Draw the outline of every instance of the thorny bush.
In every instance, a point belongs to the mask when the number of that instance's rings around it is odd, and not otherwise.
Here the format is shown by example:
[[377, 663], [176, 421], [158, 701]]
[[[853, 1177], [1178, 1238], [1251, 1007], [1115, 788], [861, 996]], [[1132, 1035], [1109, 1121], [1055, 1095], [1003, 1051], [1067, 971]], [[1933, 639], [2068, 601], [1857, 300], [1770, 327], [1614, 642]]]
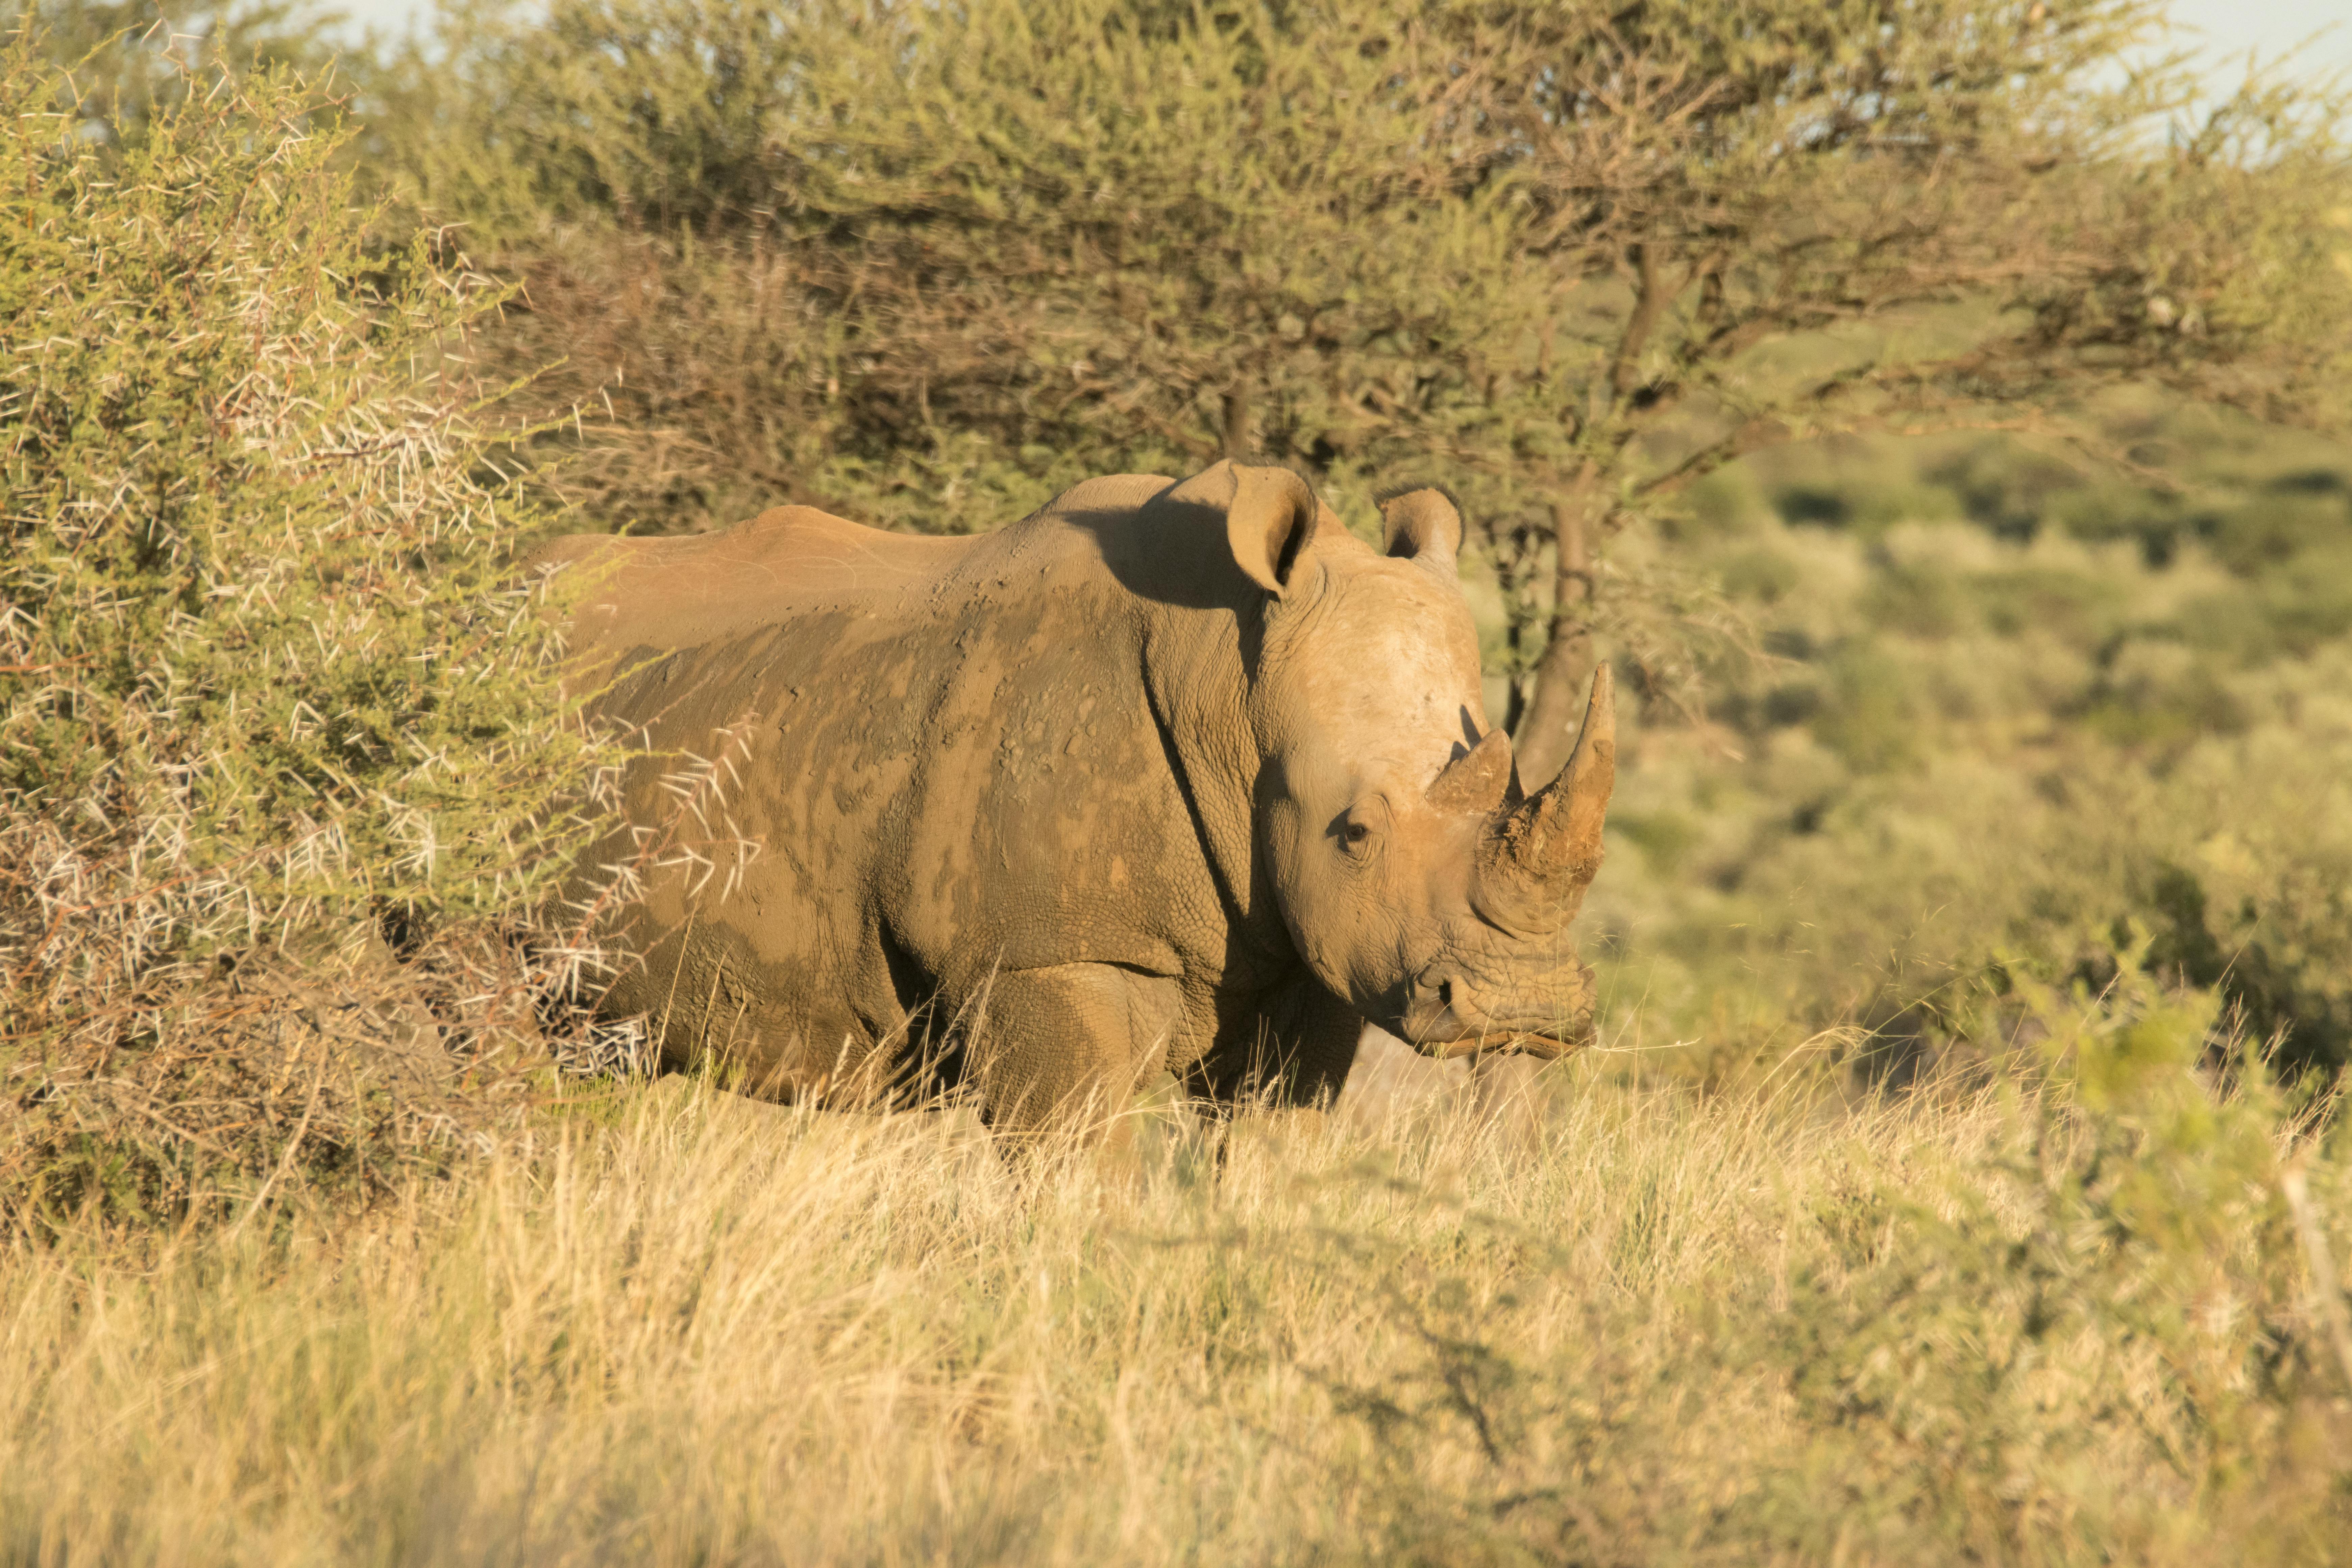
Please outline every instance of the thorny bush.
[[379, 254], [346, 169], [337, 108], [291, 72], [202, 73], [135, 138], [112, 145], [78, 133], [58, 71], [22, 32], [0, 61], [0, 1216], [94, 1203], [123, 1216], [247, 1212], [308, 1180], [366, 1191], [404, 1164], [478, 1141], [522, 1084], [535, 1034], [526, 971], [565, 945], [539, 931], [569, 848], [595, 827], [609, 748], [557, 688], [555, 621], [513, 571], [514, 543], [549, 521], [525, 497], [466, 350], [500, 290], [441, 263], [427, 245]]

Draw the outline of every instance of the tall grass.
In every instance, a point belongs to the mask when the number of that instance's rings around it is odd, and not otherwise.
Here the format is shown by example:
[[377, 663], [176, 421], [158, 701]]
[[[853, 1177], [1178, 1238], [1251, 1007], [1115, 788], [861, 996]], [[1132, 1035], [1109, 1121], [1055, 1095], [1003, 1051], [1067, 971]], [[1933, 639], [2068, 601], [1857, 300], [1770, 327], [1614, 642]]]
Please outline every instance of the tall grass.
[[2310, 1312], [2310, 1279], [2274, 1190], [2280, 1155], [2297, 1159], [2344, 1252], [2347, 1173], [2334, 1152], [2298, 1142], [2259, 1082], [2220, 1099], [2190, 1073], [2211, 1014], [2143, 994], [2045, 1013], [2054, 1073], [1831, 1111], [1795, 1101], [1643, 1090], [1570, 1067], [1539, 1083], [1536, 1114], [1496, 1120], [1455, 1097], [1379, 1115], [1244, 1119], [1222, 1163], [1181, 1116], [1139, 1110], [1129, 1157], [1012, 1176], [968, 1118], [842, 1116], [759, 1108], [688, 1080], [594, 1102], [457, 1184], [418, 1184], [359, 1225], [320, 1214], [283, 1233], [15, 1244], [0, 1267], [0, 1552], [16, 1562], [299, 1563], [2326, 1562], [2352, 1545], [2338, 1464], [2352, 1409]]

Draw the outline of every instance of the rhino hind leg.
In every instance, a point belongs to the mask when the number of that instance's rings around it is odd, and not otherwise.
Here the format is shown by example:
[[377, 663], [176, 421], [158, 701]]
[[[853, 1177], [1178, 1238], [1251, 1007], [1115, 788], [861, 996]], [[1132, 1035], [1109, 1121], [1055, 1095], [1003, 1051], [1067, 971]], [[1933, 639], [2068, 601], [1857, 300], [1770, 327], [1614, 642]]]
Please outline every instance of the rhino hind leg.
[[1265, 995], [1244, 1023], [1229, 1026], [1208, 1053], [1185, 1071], [1183, 1087], [1204, 1108], [1222, 1114], [1249, 1101], [1284, 1110], [1327, 1107], [1339, 1097], [1353, 1064], [1364, 1021], [1353, 1007], [1309, 974], [1303, 973]]
[[1109, 964], [1079, 963], [999, 973], [990, 984], [984, 1017], [965, 1055], [984, 1120], [1011, 1152], [1055, 1135], [1099, 1136], [1128, 1104], [1140, 1078], [1163, 1057], [1181, 1009], [1177, 981]]

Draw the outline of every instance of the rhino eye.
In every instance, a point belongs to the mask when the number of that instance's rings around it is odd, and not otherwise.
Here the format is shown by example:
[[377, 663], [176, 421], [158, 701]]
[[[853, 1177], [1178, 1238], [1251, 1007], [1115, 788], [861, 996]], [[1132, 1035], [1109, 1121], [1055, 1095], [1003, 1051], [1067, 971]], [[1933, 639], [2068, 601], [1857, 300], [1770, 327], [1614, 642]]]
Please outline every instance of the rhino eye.
[[1388, 819], [1386, 802], [1377, 795], [1360, 800], [1335, 818], [1327, 831], [1337, 842], [1340, 851], [1353, 860], [1366, 861], [1378, 853], [1380, 835]]

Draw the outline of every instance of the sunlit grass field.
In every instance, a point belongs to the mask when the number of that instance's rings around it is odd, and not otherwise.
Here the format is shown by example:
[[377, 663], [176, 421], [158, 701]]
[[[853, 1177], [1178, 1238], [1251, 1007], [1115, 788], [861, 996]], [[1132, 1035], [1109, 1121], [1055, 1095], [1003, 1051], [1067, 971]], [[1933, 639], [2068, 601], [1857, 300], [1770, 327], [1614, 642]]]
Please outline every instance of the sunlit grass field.
[[2002, 1073], [1891, 1100], [1639, 1088], [1603, 1059], [1554, 1068], [1494, 1094], [1447, 1079], [1321, 1113], [1241, 1117], [1220, 1159], [1209, 1131], [1164, 1102], [1136, 1110], [1111, 1150], [1010, 1171], [967, 1112], [872, 1118], [759, 1106], [687, 1078], [593, 1093], [457, 1180], [420, 1185], [358, 1222], [333, 1212], [178, 1237], [73, 1230], [0, 1258], [0, 1562], [65, 1563], [1793, 1563], [2335, 1561], [2348, 1540], [2339, 1463], [2352, 1424], [2271, 1175], [2292, 1143], [2325, 1209], [2346, 1195], [2338, 1167], [2249, 1102], [2182, 1085], [2175, 1016], [2152, 1000], [2128, 1023], [2081, 1019], [2071, 1048], [2108, 1083], [2096, 1102]]

